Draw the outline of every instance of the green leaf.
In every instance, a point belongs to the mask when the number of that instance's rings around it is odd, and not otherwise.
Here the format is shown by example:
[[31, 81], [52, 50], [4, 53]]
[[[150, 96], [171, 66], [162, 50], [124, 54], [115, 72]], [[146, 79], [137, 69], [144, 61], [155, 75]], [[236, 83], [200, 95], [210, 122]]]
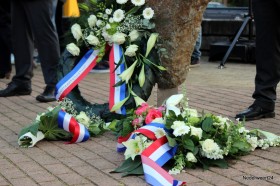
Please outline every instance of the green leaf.
[[142, 162], [138, 167], [133, 170], [126, 173], [122, 174], [122, 178], [123, 177], [130, 175], [143, 175], [144, 173], [143, 167], [142, 164]]
[[207, 117], [203, 120], [202, 125], [202, 129], [206, 132], [210, 132], [212, 128], [213, 123], [213, 119], [211, 117]]
[[142, 164], [141, 159], [141, 158], [138, 154], [138, 157], [137, 155], [133, 161], [131, 158], [126, 159], [120, 166], [111, 172], [112, 173], [121, 173], [130, 172], [139, 167], [139, 165], [141, 165]]
[[220, 159], [212, 160], [214, 159], [209, 159], [207, 160], [209, 164], [213, 166], [217, 166], [221, 168], [228, 168], [228, 164], [225, 159]]
[[19, 134], [18, 133], [18, 137], [22, 136], [22, 135], [27, 133], [30, 132], [35, 136], [37, 135], [38, 130], [39, 126], [39, 122], [33, 122], [31, 125], [27, 126], [22, 129], [21, 130]]
[[111, 131], [116, 131], [116, 127], [118, 120], [114, 120], [108, 125], [108, 129], [113, 130]]
[[242, 151], [246, 152], [250, 151], [251, 147], [251, 146], [248, 142], [244, 141], [235, 141], [232, 145], [232, 147], [235, 147]]
[[192, 140], [188, 138], [186, 139], [187, 138], [183, 139], [183, 144], [184, 148], [189, 150], [193, 152], [194, 150], [195, 145], [194, 144]]
[[168, 139], [168, 143], [170, 147], [174, 147], [178, 144], [177, 143], [175, 139], [170, 137], [171, 136], [166, 135], [167, 139]]

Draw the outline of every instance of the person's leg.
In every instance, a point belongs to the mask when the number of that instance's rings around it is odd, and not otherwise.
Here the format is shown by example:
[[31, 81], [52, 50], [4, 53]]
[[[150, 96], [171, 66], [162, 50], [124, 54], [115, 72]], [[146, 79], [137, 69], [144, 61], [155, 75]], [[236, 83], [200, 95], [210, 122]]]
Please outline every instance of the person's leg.
[[274, 110], [276, 97], [276, 87], [280, 79], [280, 22], [274, 20], [278, 17], [280, 17], [280, 8], [278, 0], [253, 0], [253, 7], [256, 26], [256, 67], [255, 88], [255, 92], [253, 93], [253, 97], [255, 100], [254, 104], [258, 105], [265, 109], [270, 110]]
[[44, 78], [46, 85], [55, 86], [57, 82], [57, 77], [56, 72], [60, 54], [59, 51], [59, 45], [58, 38], [54, 22], [52, 20], [54, 13], [53, 4], [53, 0], [38, 0], [34, 1], [26, 1], [27, 16], [31, 23], [31, 28], [33, 32], [36, 42], [38, 48], [38, 52], [40, 57], [41, 65]]
[[0, 27], [0, 78], [7, 78], [7, 80], [10, 76], [11, 70], [12, 70], [11, 63], [11, 29], [10, 25], [6, 25], [5, 27]]
[[274, 109], [275, 105], [276, 95], [276, 87], [279, 82], [280, 78], [280, 22], [275, 21], [275, 18], [280, 16], [280, 4], [278, 0], [253, 0], [253, 11], [256, 27], [256, 69], [255, 86], [255, 90], [252, 96], [255, 100], [253, 104], [247, 109], [236, 115], [236, 118], [250, 120], [275, 117]]
[[13, 51], [15, 58], [15, 67], [16, 73], [12, 81], [18, 82], [21, 83], [31, 84], [31, 79], [33, 76], [33, 67], [32, 63], [33, 57], [33, 48], [34, 50], [33, 42], [33, 38], [32, 33], [30, 29], [30, 23], [27, 19], [24, 4], [25, 6], [25, 0], [24, 2], [20, 0], [11, 0], [11, 4], [12, 32], [12, 41]]

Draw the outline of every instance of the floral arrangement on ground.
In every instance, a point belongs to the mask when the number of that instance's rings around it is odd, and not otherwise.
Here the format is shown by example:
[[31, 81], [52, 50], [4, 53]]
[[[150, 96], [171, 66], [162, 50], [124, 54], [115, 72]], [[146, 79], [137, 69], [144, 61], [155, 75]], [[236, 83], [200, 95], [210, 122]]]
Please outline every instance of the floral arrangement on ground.
[[183, 93], [169, 97], [163, 106], [157, 107], [150, 106], [146, 103], [142, 103], [138, 108], [130, 110], [125, 119], [113, 121], [109, 127], [117, 133], [120, 143], [122, 141], [125, 158], [125, 162], [114, 172], [121, 172], [125, 175], [138, 173], [143, 175], [143, 169], [138, 168], [142, 166], [140, 156], [146, 153], [145, 151], [157, 141], [164, 138], [170, 149], [172, 149], [172, 157], [170, 160], [172, 167], [169, 171], [170, 174], [178, 174], [185, 168], [193, 168], [200, 166], [207, 170], [209, 166], [218, 166], [222, 168], [227, 168], [228, 164], [226, 160], [229, 158], [237, 158], [240, 156], [248, 154], [258, 148], [266, 149], [271, 146], [280, 146], [280, 137], [272, 133], [257, 129], [247, 130], [244, 125], [244, 121], [232, 121], [227, 118], [207, 113], [198, 114], [197, 110], [189, 108], [186, 97], [184, 98]]

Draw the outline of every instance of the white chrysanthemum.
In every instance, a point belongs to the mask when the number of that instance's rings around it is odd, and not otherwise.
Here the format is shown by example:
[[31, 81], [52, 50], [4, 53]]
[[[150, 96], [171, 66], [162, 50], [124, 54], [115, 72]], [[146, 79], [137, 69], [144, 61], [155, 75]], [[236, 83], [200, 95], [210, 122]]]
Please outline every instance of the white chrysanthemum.
[[181, 136], [185, 134], [189, 133], [190, 129], [190, 127], [186, 125], [183, 121], [175, 121], [171, 127], [173, 129], [173, 133], [177, 138], [177, 136]]
[[131, 0], [132, 3], [136, 6], [141, 6], [145, 4], [145, 0]]
[[157, 128], [155, 131], [155, 135], [157, 139], [158, 139], [166, 135], [166, 134], [165, 130], [161, 128]]
[[74, 56], [78, 56], [80, 52], [80, 49], [73, 43], [71, 43], [67, 45], [66, 48], [68, 52], [69, 52]]
[[119, 44], [123, 44], [124, 43], [126, 38], [126, 34], [117, 32], [118, 33], [115, 33], [112, 37], [112, 41], [115, 43]]
[[193, 153], [189, 152], [188, 152], [186, 156], [187, 161], [195, 163], [197, 162], [197, 160]]
[[132, 44], [134, 45], [129, 45], [124, 54], [127, 56], [132, 57], [136, 55], [136, 51], [138, 50], [138, 45]]
[[202, 147], [201, 151], [201, 155], [210, 159], [223, 159], [223, 152], [220, 148], [217, 143], [215, 143], [213, 139], [207, 139], [204, 141], [200, 141], [200, 143]]
[[72, 33], [74, 38], [78, 41], [81, 37], [82, 39], [83, 34], [82, 33], [81, 26], [78, 24], [76, 23], [72, 25], [71, 30]]
[[91, 45], [98, 46], [100, 43], [99, 39], [97, 37], [93, 35], [89, 35], [86, 39], [89, 44]]
[[197, 136], [199, 139], [199, 141], [202, 137], [202, 132], [203, 132], [201, 128], [197, 128], [192, 126], [190, 126], [191, 130], [191, 135], [193, 136]]
[[97, 17], [94, 15], [90, 15], [88, 19], [88, 24], [90, 28], [93, 28], [95, 26], [97, 21]]
[[114, 12], [113, 16], [113, 20], [116, 22], [120, 22], [124, 19], [125, 15], [125, 14], [124, 10], [118, 9]]
[[115, 1], [119, 4], [123, 4], [127, 3], [128, 0], [117, 0]]
[[139, 35], [139, 32], [136, 30], [132, 30], [129, 34], [129, 35], [131, 42], [132, 42], [138, 39]]
[[151, 8], [145, 8], [143, 11], [143, 17], [146, 19], [151, 20], [149, 19], [153, 18], [154, 14], [154, 10]]

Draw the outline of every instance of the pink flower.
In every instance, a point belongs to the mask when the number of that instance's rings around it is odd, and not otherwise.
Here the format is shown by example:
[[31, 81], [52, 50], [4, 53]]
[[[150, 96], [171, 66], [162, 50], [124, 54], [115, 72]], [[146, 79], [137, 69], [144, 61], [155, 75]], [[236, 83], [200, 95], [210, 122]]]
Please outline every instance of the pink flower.
[[142, 126], [143, 118], [141, 117], [137, 118], [136, 118], [132, 121], [132, 125], [135, 127], [141, 127]]
[[149, 109], [149, 105], [146, 103], [142, 103], [142, 104], [135, 112], [135, 114], [139, 116], [140, 115], [141, 115]]
[[159, 110], [153, 109], [149, 110], [149, 111], [146, 117], [145, 122], [147, 124], [151, 123], [154, 119], [159, 118], [163, 117], [162, 116], [162, 114]]

